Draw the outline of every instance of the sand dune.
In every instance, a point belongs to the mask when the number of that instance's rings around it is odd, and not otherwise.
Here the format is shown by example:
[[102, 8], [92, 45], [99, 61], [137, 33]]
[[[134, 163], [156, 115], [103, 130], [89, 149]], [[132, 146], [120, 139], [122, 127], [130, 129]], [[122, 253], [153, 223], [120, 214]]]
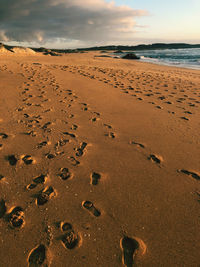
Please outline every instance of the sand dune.
[[16, 54], [27, 54], [25, 55], [30, 54], [35, 54], [35, 51], [29, 48], [23, 47], [15, 47], [11, 49], [13, 50], [12, 51]]
[[11, 54], [11, 51], [10, 51], [3, 46], [0, 45], [0, 54]]
[[18, 57], [1, 54], [0, 69], [0, 178], [1, 193], [0, 206], [1, 247], [0, 252], [1, 266], [126, 266], [198, 266], [200, 261], [199, 250], [200, 238], [199, 234], [200, 168], [199, 136], [200, 124], [200, 71], [167, 67], [125, 60], [97, 57], [101, 53], [70, 54], [59, 57], [51, 57], [37, 54], [22, 56], [17, 51]]

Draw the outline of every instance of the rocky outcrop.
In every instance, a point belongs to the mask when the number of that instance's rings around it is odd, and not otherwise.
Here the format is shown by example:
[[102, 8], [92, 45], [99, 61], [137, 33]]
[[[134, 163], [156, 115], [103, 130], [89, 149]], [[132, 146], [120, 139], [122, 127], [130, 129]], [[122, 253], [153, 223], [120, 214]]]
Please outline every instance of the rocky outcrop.
[[122, 57], [124, 59], [133, 59], [131, 60], [135, 59], [133, 60], [139, 59], [141, 58], [137, 56], [133, 53], [129, 53]]

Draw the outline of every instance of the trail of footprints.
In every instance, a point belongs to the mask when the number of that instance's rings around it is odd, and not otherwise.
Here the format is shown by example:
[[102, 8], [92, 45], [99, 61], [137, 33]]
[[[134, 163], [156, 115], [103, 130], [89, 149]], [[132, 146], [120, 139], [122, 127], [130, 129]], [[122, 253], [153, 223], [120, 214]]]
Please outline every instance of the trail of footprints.
[[[101, 120], [101, 114], [95, 111], [91, 110], [87, 103], [79, 102], [78, 98], [71, 89], [61, 89], [55, 78], [48, 69], [43, 69], [41, 65], [32, 66], [27, 64], [20, 65], [26, 73], [27, 81], [21, 89], [22, 105], [17, 108], [18, 115], [16, 118], [17, 122], [24, 125], [27, 130], [23, 134], [33, 139], [41, 135], [41, 141], [34, 145], [34, 149], [41, 151], [41, 156], [43, 160], [52, 160], [65, 154], [68, 164], [57, 170], [57, 176], [63, 183], [75, 177], [69, 165], [76, 168], [81, 163], [81, 159], [87, 152], [88, 143], [84, 140], [80, 140], [76, 132], [79, 127], [73, 120], [76, 114], [70, 113], [70, 109], [75, 105], [79, 105], [82, 112], [88, 116], [88, 122], [95, 126], [95, 123]], [[120, 88], [125, 93], [135, 91], [135, 96], [145, 93], [145, 89], [142, 91], [138, 91], [142, 81], [139, 82], [141, 74], [137, 75], [131, 72], [125, 74], [123, 70], [106, 69], [91, 67], [87, 72], [85, 67], [63, 66], [60, 69], [76, 73], [91, 79], [98, 79], [115, 87]], [[51, 201], [56, 198], [57, 193], [56, 189], [51, 185], [46, 185], [49, 178], [49, 173], [42, 173], [32, 179], [31, 183], [25, 186], [25, 189], [30, 192], [35, 192], [33, 196], [35, 200], [35, 205], [39, 207], [46, 205]], [[122, 253], [122, 263], [126, 266], [132, 266], [139, 253], [143, 255], [147, 248], [141, 239], [124, 236], [119, 243]], [[8, 210], [5, 199], [0, 199], [0, 218], [5, 220], [12, 229], [20, 229], [25, 226], [26, 216], [24, 209], [19, 206], [13, 207]], [[59, 227], [61, 232], [60, 242], [65, 248], [71, 250], [80, 246], [83, 242], [81, 234], [73, 229], [73, 226], [68, 222], [61, 222]], [[39, 244], [31, 250], [27, 258], [28, 266], [40, 266], [48, 262], [47, 256], [50, 242], [46, 244]], [[24, 164], [28, 169], [38, 162], [32, 155], [19, 155], [12, 154], [5, 155], [5, 159], [12, 168], [16, 168], [20, 164]], [[90, 216], [98, 218], [102, 213], [96, 204], [89, 200], [84, 200], [81, 204], [83, 210]], [[163, 159], [160, 155], [145, 152], [146, 159], [157, 165], [162, 167]], [[115, 140], [116, 136], [111, 125], [101, 122], [102, 130], [105, 136]], [[102, 174], [97, 172], [92, 172], [88, 178], [88, 182], [93, 186], [98, 186], [102, 178]], [[63, 107], [58, 111], [55, 106], [50, 105], [51, 100], [47, 95], [47, 86], [57, 100]], [[125, 85], [117, 80], [118, 77], [125, 77], [130, 83], [134, 80], [139, 80], [134, 89], [130, 84], [126, 89]], [[177, 172], [184, 174], [197, 180], [200, 180], [200, 175], [195, 172], [182, 169]], [[66, 113], [66, 121], [52, 119], [52, 115], [58, 112]], [[146, 145], [132, 140], [130, 144], [142, 150], [147, 150]], [[151, 86], [152, 79], [151, 75], [147, 73], [143, 73], [144, 87], [147, 82]], [[2, 132], [0, 136], [1, 143], [0, 148], [3, 148], [4, 142], [9, 138], [9, 134]], [[103, 78], [99, 76], [90, 74], [90, 69], [110, 77], [110, 79]], [[195, 99], [189, 99], [194, 107], [199, 103], [196, 99], [198, 96], [196, 91]], [[146, 94], [147, 98], [155, 94], [160, 94], [159, 90], [147, 93]], [[57, 142], [51, 138], [51, 134], [55, 134], [58, 138]], [[57, 123], [61, 128], [66, 129], [61, 132], [57, 130]], [[165, 95], [157, 98], [161, 101], [166, 99]], [[40, 88], [34, 82], [40, 80]], [[180, 104], [186, 99], [186, 95], [184, 99], [178, 99]], [[0, 173], [0, 181], [6, 178]], [[183, 111], [187, 114], [193, 114], [189, 111]], [[167, 84], [162, 86], [167, 88]], [[69, 145], [70, 149], [66, 150]], [[57, 69], [57, 66], [52, 67]]]
[[[71, 73], [77, 73], [80, 75], [90, 79], [95, 79], [99, 81], [120, 89], [122, 93], [128, 94], [130, 96], [140, 101], [146, 101], [150, 104], [154, 105], [158, 109], [163, 110], [167, 110], [168, 113], [175, 115], [173, 108], [174, 105], [180, 109], [180, 114], [176, 114], [179, 118], [185, 121], [189, 121], [192, 114], [195, 113], [195, 109], [199, 107], [200, 101], [200, 92], [198, 84], [187, 79], [188, 74], [180, 78], [180, 74], [178, 70], [172, 73], [170, 71], [169, 74], [160, 71], [160, 73], [156, 73], [156, 80], [154, 76], [151, 72], [133, 71], [126, 71], [121, 69], [105, 68], [97, 67], [75, 66], [70, 65], [66, 66], [56, 66], [55, 64], [54, 68], [59, 68], [64, 71], [68, 71]], [[157, 103], [151, 100], [152, 96], [155, 100], [155, 96], [157, 96]], [[173, 82], [173, 88], [169, 83]], [[196, 89], [191, 89], [193, 85]], [[195, 73], [194, 76], [196, 78]], [[121, 78], [123, 81], [122, 83]]]

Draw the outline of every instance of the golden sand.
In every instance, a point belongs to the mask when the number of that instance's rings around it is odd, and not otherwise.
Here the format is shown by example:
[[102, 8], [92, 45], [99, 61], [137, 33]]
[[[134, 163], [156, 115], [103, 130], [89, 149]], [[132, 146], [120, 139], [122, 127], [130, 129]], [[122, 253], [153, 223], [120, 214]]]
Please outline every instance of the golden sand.
[[81, 54], [70, 54], [59, 57], [44, 56], [39, 54], [23, 56], [19, 53], [8, 55], [1, 54], [0, 60], [0, 186], [1, 190], [0, 203], [0, 266], [30, 266], [77, 267], [100, 266], [104, 267], [131, 266], [188, 266], [197, 267], [200, 261], [199, 209], [200, 193], [200, 75], [199, 71], [162, 66], [126, 60], [98, 57], [98, 51]]

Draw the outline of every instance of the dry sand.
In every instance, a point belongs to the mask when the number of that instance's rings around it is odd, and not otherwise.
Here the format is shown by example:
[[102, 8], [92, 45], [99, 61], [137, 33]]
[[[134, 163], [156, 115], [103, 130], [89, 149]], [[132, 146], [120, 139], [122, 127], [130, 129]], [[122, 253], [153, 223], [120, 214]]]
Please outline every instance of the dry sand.
[[37, 55], [1, 55], [0, 60], [0, 218], [0, 267], [28, 266], [79, 267], [98, 266], [107, 267], [128, 266], [188, 266], [192, 267], [199, 266], [200, 258], [200, 237], [199, 233], [200, 189], [200, 71], [182, 69], [118, 59], [95, 57], [98, 52], [80, 54], [71, 54], [60, 57]]

